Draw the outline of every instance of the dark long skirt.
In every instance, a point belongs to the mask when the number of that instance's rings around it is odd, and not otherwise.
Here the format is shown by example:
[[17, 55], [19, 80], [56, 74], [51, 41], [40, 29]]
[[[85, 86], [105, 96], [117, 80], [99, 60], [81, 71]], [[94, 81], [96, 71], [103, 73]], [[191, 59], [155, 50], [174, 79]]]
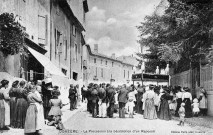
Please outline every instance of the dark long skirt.
[[47, 119], [50, 117], [48, 115], [51, 108], [49, 105], [50, 96], [51, 96], [49, 93], [48, 94], [43, 96], [43, 102], [44, 114], [44, 118]]
[[192, 117], [192, 113], [191, 102], [189, 98], [185, 98], [183, 101], [185, 104], [185, 117], [188, 118]]
[[108, 114], [109, 118], [113, 118], [114, 108], [114, 103], [110, 103], [108, 109]]
[[151, 119], [149, 120], [153, 119], [157, 119], [157, 115], [154, 104], [154, 99], [146, 99], [145, 103], [144, 116], [145, 119]]
[[142, 106], [143, 102], [142, 101], [138, 101], [137, 104], [137, 113], [142, 114], [142, 108], [143, 104]]
[[159, 113], [159, 119], [167, 120], [171, 120], [171, 115], [169, 107], [168, 100], [164, 99], [161, 101]]
[[25, 123], [24, 133], [35, 133], [36, 131], [36, 126], [37, 112], [38, 112], [36, 106], [37, 105], [31, 104], [30, 105], [27, 110], [26, 118]]
[[92, 113], [92, 100], [88, 100], [87, 105], [87, 111], [91, 113]]
[[5, 126], [5, 111], [4, 102], [1, 98], [0, 101], [0, 129], [4, 128]]
[[92, 117], [96, 118], [97, 116], [97, 108], [98, 104], [93, 102], [92, 103]]
[[15, 113], [16, 105], [16, 97], [11, 97], [10, 100], [10, 125], [11, 127], [15, 127], [16, 117], [16, 111]]
[[182, 102], [182, 98], [179, 98], [175, 101], [177, 101], [177, 105], [175, 113], [176, 118], [177, 117], [179, 117], [179, 113], [178, 112]]
[[125, 118], [125, 107], [126, 103], [120, 102], [119, 103], [119, 118]]
[[17, 103], [15, 111], [16, 115], [15, 122], [15, 128], [19, 128], [23, 129], [25, 124], [25, 120], [28, 107], [29, 106], [27, 100], [23, 98], [18, 98], [17, 101]]

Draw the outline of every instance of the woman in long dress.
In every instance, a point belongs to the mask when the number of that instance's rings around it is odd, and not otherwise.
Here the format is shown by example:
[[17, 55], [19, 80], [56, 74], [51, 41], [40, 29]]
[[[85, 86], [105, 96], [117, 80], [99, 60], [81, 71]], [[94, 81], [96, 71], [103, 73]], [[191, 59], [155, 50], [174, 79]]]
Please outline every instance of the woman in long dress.
[[35, 93], [35, 87], [30, 84], [29, 83], [27, 87], [29, 91], [27, 98], [29, 104], [30, 104], [27, 110], [25, 122], [25, 126], [24, 130], [25, 134], [30, 134], [35, 133], [42, 134], [41, 131], [43, 127], [44, 123], [40, 122], [38, 118], [40, 116], [39, 113], [39, 108], [40, 110], [39, 104], [43, 102], [42, 101], [41, 98], [37, 97], [37, 95]]
[[[7, 100], [9, 99], [9, 95], [8, 97], [6, 93], [5, 95], [5, 91], [8, 87], [9, 81], [5, 80], [2, 80], [1, 82], [0, 97], [0, 130], [9, 130], [8, 123], [9, 122], [8, 119], [8, 115], [11, 115], [9, 114], [8, 113], [8, 108], [9, 110], [8, 106], [9, 106], [6, 102], [5, 104], [5, 99]], [[8, 126], [5, 126], [6, 125]]]
[[3, 104], [4, 102], [5, 113], [0, 114], [0, 115], [4, 115], [4, 121], [3, 126], [5, 126], [5, 129], [8, 130], [9, 130], [10, 120], [10, 107], [9, 103], [10, 105], [9, 100], [10, 100], [9, 93], [8, 84], [9, 86], [9, 81], [5, 80], [2, 80], [1, 82], [2, 86], [0, 87], [2, 87], [0, 91], [1, 94], [3, 94], [3, 99], [4, 97]]
[[185, 104], [185, 117], [188, 118], [192, 117], [192, 109], [191, 105], [192, 101], [192, 96], [190, 92], [189, 93], [190, 89], [188, 88], [184, 88], [184, 91], [186, 92], [183, 93], [182, 100]]
[[200, 91], [201, 91], [201, 93], [199, 99], [199, 104], [200, 114], [204, 116], [208, 115], [207, 114], [207, 96], [206, 92], [202, 87]]
[[181, 87], [178, 87], [177, 89], [177, 93], [175, 94], [176, 98], [177, 105], [175, 113], [176, 118], [177, 117], [179, 117], [179, 113], [178, 112], [182, 102], [182, 98], [183, 92], [181, 91]]
[[155, 87], [154, 89], [155, 95], [154, 99], [154, 103], [157, 115], [158, 118], [159, 116], [159, 111], [160, 99], [160, 95], [161, 97], [160, 92], [160, 87]]
[[19, 81], [17, 80], [15, 81], [14, 81], [10, 90], [9, 89], [10, 103], [10, 125], [11, 127], [15, 127], [15, 126], [16, 120], [15, 122], [16, 116], [16, 111], [15, 113], [16, 106], [17, 92], [16, 92], [18, 87]]
[[154, 104], [154, 99], [155, 95], [154, 90], [153, 92], [154, 86], [152, 85], [150, 86], [148, 91], [146, 91], [144, 98], [145, 98], [144, 101], [145, 101], [144, 116], [145, 119], [152, 119], [150, 120], [154, 119], [157, 119], [157, 115]]
[[142, 106], [143, 102], [142, 101], [144, 90], [144, 88], [143, 87], [139, 85], [138, 88], [137, 101], [137, 113], [142, 114]]
[[0, 90], [0, 131], [1, 129], [2, 131], [5, 126], [5, 112], [4, 99], [3, 91]]
[[168, 89], [166, 88], [164, 88], [164, 94], [161, 96], [160, 101], [161, 102], [160, 105], [159, 114], [159, 118], [165, 120], [171, 120], [171, 115], [168, 101], [172, 99], [173, 97], [168, 93]]
[[17, 94], [17, 102], [15, 111], [16, 117], [15, 122], [16, 120], [15, 124], [15, 128], [19, 128], [23, 129], [25, 124], [25, 120], [28, 107], [29, 106], [27, 100], [27, 89], [25, 87], [26, 82], [25, 81], [21, 81], [19, 85], [21, 86], [18, 88], [16, 92]]

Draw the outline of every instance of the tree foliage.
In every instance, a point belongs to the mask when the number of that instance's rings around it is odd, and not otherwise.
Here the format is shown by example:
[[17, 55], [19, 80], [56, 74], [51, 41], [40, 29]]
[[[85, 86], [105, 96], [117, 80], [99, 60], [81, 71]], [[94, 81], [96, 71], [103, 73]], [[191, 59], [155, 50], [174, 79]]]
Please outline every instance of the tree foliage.
[[[148, 54], [138, 55], [143, 58], [148, 58], [147, 64], [155, 66], [153, 62], [157, 61], [161, 63], [157, 66], [163, 65], [164, 68], [166, 63], [170, 62], [174, 66], [179, 67], [177, 72], [180, 72], [190, 67], [192, 63], [197, 63], [200, 58], [205, 56], [209, 54], [212, 40], [210, 35], [211, 25], [211, 18], [213, 11], [213, 7], [212, 3], [186, 3], [179, 0], [174, 0], [170, 2], [168, 7], [163, 15], [154, 14], [145, 17], [145, 21], [141, 22], [140, 26], [137, 27], [140, 33], [140, 38], [139, 43], [144, 46], [151, 48]], [[155, 59], [153, 59], [149, 56], [155, 56]]]
[[23, 38], [25, 34], [24, 30], [23, 32], [23, 27], [17, 22], [15, 20], [14, 14], [6, 13], [4, 13], [0, 15], [0, 49], [6, 57], [8, 55], [13, 55], [18, 53], [19, 51], [23, 46], [24, 41]]

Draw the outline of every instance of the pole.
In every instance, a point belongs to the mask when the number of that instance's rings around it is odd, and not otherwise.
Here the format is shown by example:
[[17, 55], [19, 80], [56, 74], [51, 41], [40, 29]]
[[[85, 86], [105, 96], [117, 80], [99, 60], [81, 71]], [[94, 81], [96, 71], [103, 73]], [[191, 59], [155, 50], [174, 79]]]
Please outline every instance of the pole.
[[[200, 55], [199, 62], [199, 73], [200, 71], [199, 76], [199, 87], [201, 87], [201, 57]], [[199, 50], [200, 52], [201, 55], [201, 46]]]

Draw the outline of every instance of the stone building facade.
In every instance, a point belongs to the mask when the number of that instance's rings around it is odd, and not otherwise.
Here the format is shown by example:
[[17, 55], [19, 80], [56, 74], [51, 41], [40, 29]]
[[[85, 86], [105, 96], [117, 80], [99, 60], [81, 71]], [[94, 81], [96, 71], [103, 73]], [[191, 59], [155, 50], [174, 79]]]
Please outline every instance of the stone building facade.
[[[28, 36], [24, 37], [25, 43], [26, 46], [32, 48], [42, 54], [49, 54], [47, 53], [46, 53], [50, 44], [49, 32], [50, 26], [48, 25], [50, 22], [50, 0], [3, 0], [0, 4], [0, 14], [5, 13], [13, 13], [15, 17], [15, 21], [19, 22], [24, 28]], [[30, 80], [29, 73], [30, 70], [34, 70], [34, 72], [40, 73], [44, 73], [44, 68], [36, 61], [35, 60], [32, 55], [23, 55], [23, 53], [18, 53], [20, 54], [13, 55], [9, 55], [6, 59], [6, 70], [1, 69], [0, 68], [1, 72], [6, 72], [13, 76], [17, 77], [21, 77], [27, 80]], [[33, 76], [39, 79], [40, 79], [44, 78], [44, 74], [36, 74]], [[28, 54], [28, 52], [25, 47], [25, 50]], [[2, 62], [0, 65], [3, 66]], [[2, 60], [2, 55], [1, 58]]]
[[104, 83], [110, 83], [115, 86], [125, 84], [132, 84], [131, 79], [133, 72], [134, 74], [133, 67], [136, 65], [123, 61], [125, 60], [118, 60], [113, 53], [111, 57], [98, 53], [98, 45], [95, 45], [94, 51], [92, 51], [89, 45], [86, 45], [84, 48], [84, 55], [85, 53], [83, 65], [84, 69], [84, 81], [86, 84], [86, 85], [90, 83], [99, 83], [97, 84]]
[[[0, 4], [0, 14], [7, 12], [8, 13], [12, 13], [16, 16], [16, 20], [24, 27], [28, 36], [24, 37], [26, 46], [31, 48], [40, 54], [45, 55], [69, 80], [73, 80], [77, 81], [82, 79], [83, 73], [82, 58], [83, 54], [82, 47], [85, 43], [84, 39], [85, 31], [84, 27], [86, 22], [86, 13], [89, 11], [87, 3], [87, 0], [24, 0], [3, 0]], [[20, 53], [16, 55], [6, 57], [6, 71], [4, 71], [2, 66], [0, 66], [1, 72], [7, 72], [12, 75], [17, 77], [21, 77], [27, 80], [30, 80], [29, 74], [30, 70], [34, 71], [33, 81], [37, 80], [41, 80], [50, 75], [42, 64], [41, 66], [39, 59], [35, 58], [27, 49], [25, 51], [30, 55], [24, 56]], [[76, 1], [80, 6], [75, 6]], [[24, 75], [21, 74], [21, 70], [23, 71]], [[77, 10], [80, 12], [72, 12]], [[79, 21], [80, 19], [85, 21]]]

